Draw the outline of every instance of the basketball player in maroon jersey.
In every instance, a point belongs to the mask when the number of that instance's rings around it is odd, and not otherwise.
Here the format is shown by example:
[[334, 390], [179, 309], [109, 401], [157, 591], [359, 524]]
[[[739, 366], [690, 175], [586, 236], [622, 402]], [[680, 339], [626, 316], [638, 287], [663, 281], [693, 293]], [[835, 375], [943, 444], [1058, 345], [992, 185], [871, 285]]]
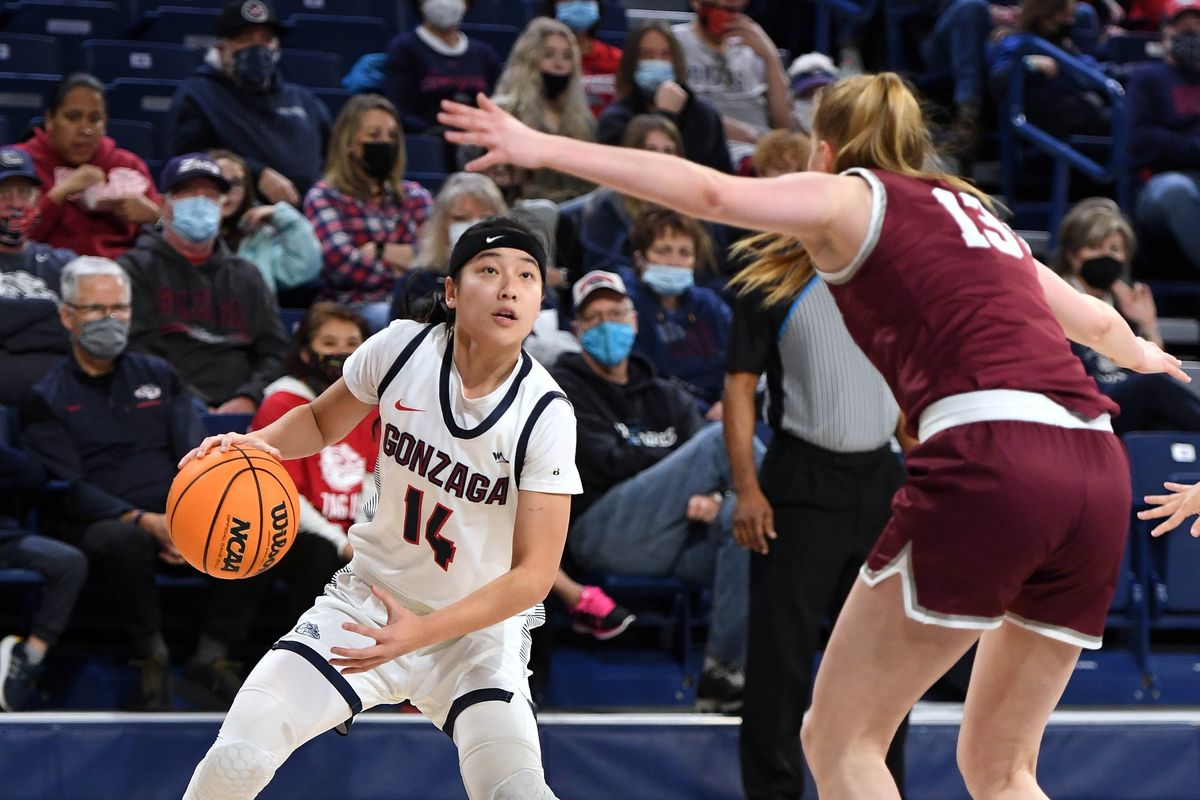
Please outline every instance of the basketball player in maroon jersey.
[[889, 741], [907, 710], [974, 642], [980, 642], [958, 742], [958, 763], [973, 797], [1044, 798], [1034, 773], [1042, 732], [1083, 647], [1098, 648], [1124, 545], [1130, 493], [1125, 455], [1107, 420], [1117, 407], [1098, 393], [1069, 349], [1065, 335], [1103, 353], [1124, 368], [1185, 378], [1176, 359], [1136, 336], [1113, 309], [1077, 292], [1032, 257], [1026, 244], [992, 214], [989, 198], [956, 177], [922, 171], [934, 152], [918, 104], [898, 75], [886, 73], [849, 79], [825, 90], [814, 113], [812, 171], [767, 179], [738, 178], [659, 154], [612, 148], [531, 131], [480, 95], [478, 109], [446, 102], [439, 121], [454, 129], [446, 138], [489, 150], [467, 168], [478, 170], [499, 163], [552, 168], [703, 218], [789, 237], [797, 269], [814, 269], [829, 283], [852, 336], [888, 381], [919, 443], [907, 457], [907, 482], [894, 499], [893, 515], [844, 606], [826, 651], [801, 739], [822, 798], [896, 798], [899, 794], [883, 762]]

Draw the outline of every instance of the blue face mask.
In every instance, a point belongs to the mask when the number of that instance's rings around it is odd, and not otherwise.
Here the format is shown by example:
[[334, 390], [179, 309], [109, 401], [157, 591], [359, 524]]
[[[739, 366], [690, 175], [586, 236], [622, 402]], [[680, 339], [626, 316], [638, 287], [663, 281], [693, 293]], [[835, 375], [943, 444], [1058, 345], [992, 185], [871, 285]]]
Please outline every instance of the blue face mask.
[[603, 366], [612, 367], [626, 359], [631, 351], [636, 334], [632, 324], [609, 321], [605, 321], [583, 332], [580, 337], [580, 343], [589, 356]]
[[196, 196], [171, 200], [172, 216], [170, 224], [173, 231], [186, 241], [197, 244], [213, 239], [217, 234], [221, 219], [221, 205], [215, 201], [203, 196]]
[[587, 31], [600, 20], [599, 3], [595, 0], [567, 0], [556, 5], [555, 17], [573, 31], [577, 33]]
[[676, 77], [674, 67], [671, 61], [665, 60], [641, 60], [635, 70], [634, 81], [639, 87], [652, 96], [661, 84], [668, 81], [675, 81]]
[[675, 297], [685, 292], [694, 285], [694, 272], [691, 268], [657, 264], [646, 264], [641, 276], [641, 281], [657, 294], [661, 296]]
[[260, 89], [266, 88], [274, 75], [279, 56], [278, 50], [264, 45], [255, 45], [237, 51], [234, 55], [233, 75], [243, 84], [251, 88]]

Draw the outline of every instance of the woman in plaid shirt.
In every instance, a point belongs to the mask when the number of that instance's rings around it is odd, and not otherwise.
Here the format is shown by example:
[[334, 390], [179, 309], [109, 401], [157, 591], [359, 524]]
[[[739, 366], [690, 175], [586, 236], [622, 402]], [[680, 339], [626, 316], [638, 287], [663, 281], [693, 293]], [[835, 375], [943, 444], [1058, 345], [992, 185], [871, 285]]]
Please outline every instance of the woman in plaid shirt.
[[380, 95], [367, 94], [351, 97], [336, 120], [329, 144], [324, 177], [314, 185], [305, 198], [304, 213], [311, 222], [323, 253], [322, 279], [324, 284], [320, 299], [334, 300], [358, 309], [367, 318], [373, 330], [384, 328], [389, 320], [389, 302], [394, 280], [411, 265], [418, 233], [432, 206], [431, 194], [417, 183], [401, 179], [405, 169], [403, 134], [394, 105]]

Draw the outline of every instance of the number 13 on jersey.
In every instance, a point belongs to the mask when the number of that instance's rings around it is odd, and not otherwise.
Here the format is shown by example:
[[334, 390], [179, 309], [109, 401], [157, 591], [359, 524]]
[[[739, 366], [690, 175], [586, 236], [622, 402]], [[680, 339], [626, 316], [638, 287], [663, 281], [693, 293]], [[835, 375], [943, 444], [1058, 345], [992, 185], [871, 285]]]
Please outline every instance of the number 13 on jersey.
[[[939, 187], [931, 189], [933, 196], [951, 216], [959, 227], [965, 244], [970, 248], [990, 248], [1015, 258], [1021, 258], [1029, 254], [1028, 247], [1009, 227], [992, 215], [976, 196], [967, 192], [954, 193]], [[976, 218], [984, 227], [982, 232], [967, 210], [973, 211]]]

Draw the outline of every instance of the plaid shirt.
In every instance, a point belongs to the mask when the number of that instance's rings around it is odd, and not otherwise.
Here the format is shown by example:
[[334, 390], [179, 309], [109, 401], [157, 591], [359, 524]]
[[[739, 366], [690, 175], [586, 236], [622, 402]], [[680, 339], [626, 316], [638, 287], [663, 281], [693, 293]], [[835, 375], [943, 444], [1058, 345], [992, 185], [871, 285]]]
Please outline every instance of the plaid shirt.
[[351, 304], [388, 300], [397, 274], [383, 260], [365, 254], [357, 248], [372, 242], [379, 242], [415, 245], [419, 230], [431, 210], [432, 198], [429, 192], [416, 182], [402, 181], [399, 196], [390, 187], [379, 202], [375, 203], [346, 195], [322, 179], [314, 184], [304, 199], [304, 214], [311, 222], [323, 254], [322, 278], [325, 285], [320, 298]]

